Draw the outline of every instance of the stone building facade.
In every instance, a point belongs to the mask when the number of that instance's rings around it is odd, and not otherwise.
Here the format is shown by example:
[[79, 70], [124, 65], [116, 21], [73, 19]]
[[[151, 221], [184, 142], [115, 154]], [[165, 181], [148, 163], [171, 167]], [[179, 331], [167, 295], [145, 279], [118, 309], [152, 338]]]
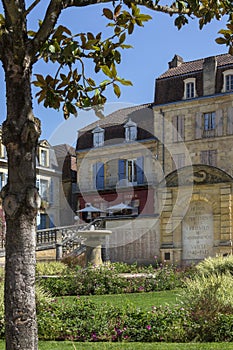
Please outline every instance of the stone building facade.
[[[107, 220], [107, 227], [113, 231], [109, 260], [152, 264], [156, 255], [160, 260], [178, 264], [188, 264], [195, 263], [210, 256], [232, 254], [232, 229], [233, 219], [232, 215], [233, 143], [233, 58], [229, 53], [187, 62], [176, 54], [169, 64], [169, 69], [156, 79], [154, 104], [137, 106], [132, 109], [119, 110], [106, 118], [90, 125], [80, 131], [76, 149], [79, 191], [78, 196], [78, 209], [82, 209], [87, 201], [103, 210], [113, 203], [126, 202], [134, 208], [135, 220], [121, 216], [114, 220]], [[143, 172], [136, 171], [143, 168]], [[136, 177], [133, 181], [133, 173]]]
[[[154, 135], [154, 118], [151, 104], [122, 109], [115, 112], [103, 119], [91, 124], [79, 131], [76, 150], [78, 179], [78, 191], [77, 196], [78, 210], [83, 209], [89, 203], [103, 211], [102, 215], [109, 214], [106, 219], [106, 227], [113, 232], [108, 243], [109, 249], [109, 257], [111, 261], [124, 261], [130, 263], [136, 262], [141, 263], [153, 263], [155, 254], [160, 252], [157, 232], [157, 223], [155, 219], [154, 196], [154, 190], [158, 182], [159, 172], [156, 168], [157, 160], [157, 140]], [[122, 203], [132, 209], [123, 209], [118, 212], [108, 212], [108, 208]]]
[[233, 56], [226, 54], [185, 63], [182, 58], [176, 55], [169, 64], [169, 68], [166, 72], [156, 79], [156, 87], [154, 108], [155, 128], [159, 142], [158, 158], [163, 167], [164, 177], [158, 190], [161, 210], [160, 219], [161, 258], [170, 262], [188, 264], [216, 254], [224, 255], [232, 253], [232, 203], [233, 117]]

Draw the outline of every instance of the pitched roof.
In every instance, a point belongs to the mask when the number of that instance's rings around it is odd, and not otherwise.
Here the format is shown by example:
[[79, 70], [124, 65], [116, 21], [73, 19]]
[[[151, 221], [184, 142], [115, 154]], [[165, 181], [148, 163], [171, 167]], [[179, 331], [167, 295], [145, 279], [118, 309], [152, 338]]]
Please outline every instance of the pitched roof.
[[71, 156], [75, 156], [75, 148], [67, 144], [61, 144], [59, 145], [53, 146], [55, 153], [57, 158], [63, 158], [68, 154], [73, 155]]
[[126, 108], [120, 109], [110, 114], [104, 118], [90, 124], [83, 128], [79, 130], [82, 133], [87, 131], [92, 130], [97, 126], [102, 127], [118, 125], [122, 125], [124, 123], [128, 120], [130, 115], [134, 112], [142, 110], [146, 108], [150, 108], [152, 104], [150, 103], [146, 103], [148, 104], [144, 104]]
[[[168, 78], [179, 75], [184, 75], [189, 73], [201, 71], [203, 69], [203, 65], [205, 58], [201, 58], [203, 59], [192, 60], [194, 61], [184, 62], [180, 63], [177, 67], [171, 68], [169, 69], [158, 77], [157, 80], [161, 79]], [[225, 66], [231, 64], [232, 66], [233, 62], [233, 56], [229, 54], [223, 54], [219, 55], [216, 55], [217, 67], [220, 67]]]

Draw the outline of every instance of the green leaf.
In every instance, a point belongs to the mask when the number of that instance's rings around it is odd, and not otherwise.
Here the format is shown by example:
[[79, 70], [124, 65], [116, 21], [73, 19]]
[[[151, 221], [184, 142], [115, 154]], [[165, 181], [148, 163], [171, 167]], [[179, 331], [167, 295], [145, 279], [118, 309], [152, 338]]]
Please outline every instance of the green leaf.
[[111, 10], [107, 8], [104, 8], [103, 11], [104, 16], [109, 19], [111, 20], [115, 17], [114, 16]]
[[117, 77], [116, 81], [117, 80], [118, 81], [123, 85], [128, 86], [132, 86], [133, 85], [131, 81], [127, 80], [126, 80], [122, 78]]
[[125, 41], [126, 37], [126, 34], [124, 33], [120, 36], [119, 41], [121, 44]]
[[116, 84], [114, 82], [113, 86], [115, 95], [119, 98], [121, 94], [121, 92], [120, 87]]
[[108, 66], [104, 65], [105, 66], [101, 66], [101, 68], [104, 74], [108, 76], [109, 78], [113, 78], [113, 75]]

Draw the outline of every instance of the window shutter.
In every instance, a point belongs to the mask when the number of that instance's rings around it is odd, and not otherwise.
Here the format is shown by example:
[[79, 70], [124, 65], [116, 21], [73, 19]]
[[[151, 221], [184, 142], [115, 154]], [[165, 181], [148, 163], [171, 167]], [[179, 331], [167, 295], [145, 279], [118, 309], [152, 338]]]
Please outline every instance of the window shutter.
[[125, 178], [125, 160], [123, 159], [119, 159], [118, 166], [119, 181], [120, 180], [126, 179]]
[[201, 151], [200, 157], [201, 159], [200, 160], [202, 164], [204, 164], [208, 165], [208, 151]]
[[195, 133], [196, 139], [198, 139], [202, 138], [202, 113], [198, 112], [196, 115], [195, 126]]
[[179, 116], [178, 119], [178, 130], [179, 136], [178, 134], [179, 141], [183, 141], [184, 139], [184, 125], [185, 127], [184, 120], [184, 116]]
[[217, 110], [216, 113], [216, 136], [222, 136], [223, 132], [223, 125], [222, 110]]
[[137, 184], [143, 184], [144, 182], [144, 173], [143, 169], [144, 165], [144, 158], [142, 157], [138, 157], [140, 158], [137, 158]]
[[177, 131], [178, 127], [178, 118], [177, 116], [173, 116], [172, 121], [173, 129], [172, 127], [173, 142], [177, 142], [178, 140], [178, 133], [177, 135], [178, 129]]
[[54, 223], [54, 219], [53, 215], [50, 214], [49, 219], [49, 228], [51, 228], [55, 227]]
[[50, 204], [54, 204], [54, 185], [53, 180], [51, 177], [50, 184]]
[[211, 150], [209, 154], [209, 165], [215, 166], [216, 168], [217, 164], [217, 151], [215, 150]]
[[104, 189], [104, 164], [100, 162], [101, 163], [97, 163], [97, 167], [96, 182], [96, 188], [99, 189]]
[[233, 108], [231, 107], [229, 107], [227, 111], [227, 134], [229, 135], [233, 134]]

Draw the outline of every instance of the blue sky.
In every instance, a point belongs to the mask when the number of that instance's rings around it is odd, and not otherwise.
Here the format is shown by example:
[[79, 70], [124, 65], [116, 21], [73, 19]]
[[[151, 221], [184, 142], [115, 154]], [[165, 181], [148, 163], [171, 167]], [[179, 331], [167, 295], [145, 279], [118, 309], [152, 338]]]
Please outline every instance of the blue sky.
[[[122, 94], [119, 100], [116, 98], [111, 89], [107, 92], [108, 102], [106, 108], [105, 114], [109, 113], [114, 109], [116, 109], [133, 104], [138, 104], [152, 102], [154, 98], [154, 90], [155, 78], [168, 69], [168, 62], [172, 59], [175, 54], [182, 56], [185, 61], [194, 60], [202, 57], [206, 57], [227, 52], [226, 47], [216, 44], [214, 39], [218, 36], [219, 29], [223, 28], [225, 20], [220, 21], [216, 21], [206, 26], [200, 32], [197, 20], [190, 20], [190, 23], [179, 31], [175, 28], [173, 18], [164, 14], [158, 14], [142, 8], [141, 12], [149, 14], [154, 18], [145, 24], [144, 28], [137, 28], [133, 34], [128, 38], [127, 42], [135, 48], [126, 50], [122, 54], [122, 62], [118, 69], [119, 76], [123, 77], [132, 81], [134, 87], [122, 87]], [[62, 112], [57, 112], [49, 109], [45, 109], [34, 100], [34, 114], [42, 120], [42, 134], [41, 138], [47, 138], [52, 144], [63, 143], [74, 144], [78, 129], [96, 119], [91, 111], [87, 113], [81, 112], [77, 118], [72, 117], [67, 121], [63, 120]], [[59, 22], [72, 29], [72, 33], [89, 31], [96, 33], [106, 30], [106, 20], [102, 15], [102, 5], [94, 5], [79, 9], [71, 9], [64, 11]], [[0, 95], [1, 113], [0, 122], [3, 122], [6, 113], [5, 102], [4, 75], [2, 69], [0, 69], [0, 78], [1, 84]], [[45, 0], [41, 6], [33, 12], [29, 22], [30, 29], [37, 25], [38, 20], [42, 18], [45, 7]], [[34, 73], [48, 73], [53, 67], [41, 63], [37, 63], [34, 69]], [[37, 92], [33, 87], [33, 93]]]

